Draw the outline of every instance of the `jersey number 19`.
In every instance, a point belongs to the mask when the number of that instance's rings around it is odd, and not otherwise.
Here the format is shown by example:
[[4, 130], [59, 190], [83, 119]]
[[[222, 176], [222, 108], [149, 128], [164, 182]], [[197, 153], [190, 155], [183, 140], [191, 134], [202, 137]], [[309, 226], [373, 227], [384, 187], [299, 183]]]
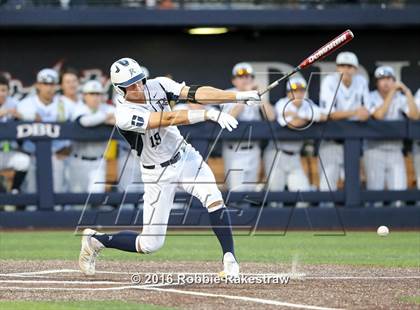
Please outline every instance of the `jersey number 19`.
[[159, 132], [156, 133], [152, 136], [150, 138], [152, 148], [153, 148], [161, 144], [161, 138], [159, 134]]

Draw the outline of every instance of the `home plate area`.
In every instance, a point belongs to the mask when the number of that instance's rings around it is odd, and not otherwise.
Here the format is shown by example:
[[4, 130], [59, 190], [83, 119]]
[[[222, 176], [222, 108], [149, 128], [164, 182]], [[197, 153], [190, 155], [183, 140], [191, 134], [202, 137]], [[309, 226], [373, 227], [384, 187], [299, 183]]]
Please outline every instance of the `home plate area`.
[[[420, 295], [420, 274], [417, 268], [393, 268], [359, 267], [332, 265], [300, 265], [245, 263], [241, 265], [243, 274], [242, 281], [217, 281], [217, 272], [219, 264], [212, 262], [141, 262], [137, 263], [108, 261], [98, 263], [96, 276], [88, 277], [80, 273], [76, 263], [67, 261], [15, 261], [5, 260], [1, 262], [0, 277], [0, 295], [2, 300], [121, 300], [187, 309], [230, 309], [234, 306], [238, 308], [285, 309], [291, 308], [308, 309], [333, 309], [358, 308], [369, 309], [407, 307], [402, 297], [406, 295]], [[182, 283], [170, 283], [180, 278], [184, 279]]]

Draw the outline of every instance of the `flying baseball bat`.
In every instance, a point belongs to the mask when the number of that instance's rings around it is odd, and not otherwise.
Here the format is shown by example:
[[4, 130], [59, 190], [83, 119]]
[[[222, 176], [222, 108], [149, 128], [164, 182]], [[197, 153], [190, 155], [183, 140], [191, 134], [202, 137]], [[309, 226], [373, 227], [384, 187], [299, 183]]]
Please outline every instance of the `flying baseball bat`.
[[314, 63], [318, 61], [323, 59], [352, 40], [354, 36], [351, 30], [347, 30], [329, 42], [305, 59], [295, 68], [290, 72], [278, 79], [272, 83], [264, 90], [258, 93], [260, 96], [264, 94], [272, 89], [278, 85], [284, 79], [288, 78], [297, 72], [310, 66]]

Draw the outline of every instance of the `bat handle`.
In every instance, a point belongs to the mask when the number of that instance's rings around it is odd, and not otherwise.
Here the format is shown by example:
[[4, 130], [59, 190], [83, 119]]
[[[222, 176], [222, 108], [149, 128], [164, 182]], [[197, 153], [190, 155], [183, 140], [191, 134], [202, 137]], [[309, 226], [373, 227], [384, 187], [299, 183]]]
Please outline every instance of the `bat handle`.
[[280, 78], [279, 80], [277, 80], [271, 84], [266, 88], [263, 91], [259, 92], [259, 95], [260, 97], [278, 85], [281, 80]]
[[260, 97], [275, 87], [278, 86], [281, 81], [288, 78], [292, 75], [299, 71], [301, 69], [299, 65], [298, 67], [294, 68], [294, 70], [290, 72], [278, 79], [272, 83], [265, 89], [264, 90], [259, 92], [259, 95]]

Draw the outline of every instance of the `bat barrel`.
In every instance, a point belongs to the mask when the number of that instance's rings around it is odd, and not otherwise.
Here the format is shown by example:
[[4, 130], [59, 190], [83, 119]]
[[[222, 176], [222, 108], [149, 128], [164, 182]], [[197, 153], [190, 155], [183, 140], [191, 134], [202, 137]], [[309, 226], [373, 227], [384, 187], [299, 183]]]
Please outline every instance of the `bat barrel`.
[[280, 81], [289, 77], [295, 73], [311, 65], [315, 62], [320, 60], [324, 58], [349, 42], [355, 37], [351, 30], [347, 30], [329, 42], [315, 52], [304, 60], [292, 71], [272, 83], [265, 89], [258, 94], [261, 96], [272, 89], [278, 85]]
[[304, 60], [298, 65], [302, 69], [308, 66], [309, 66], [315, 62], [321, 60], [338, 49], [345, 45], [349, 42], [354, 38], [354, 35], [351, 30], [347, 30], [323, 46]]

